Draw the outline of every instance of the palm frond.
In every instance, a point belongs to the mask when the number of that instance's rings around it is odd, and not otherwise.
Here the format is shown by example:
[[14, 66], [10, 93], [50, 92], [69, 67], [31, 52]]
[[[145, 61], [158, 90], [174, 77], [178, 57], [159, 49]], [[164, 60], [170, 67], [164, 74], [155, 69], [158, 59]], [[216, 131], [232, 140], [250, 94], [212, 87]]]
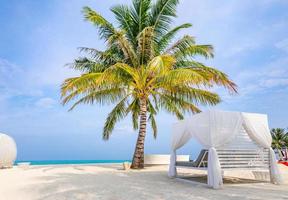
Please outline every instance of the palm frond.
[[120, 71], [124, 72], [131, 77], [133, 77], [133, 80], [139, 80], [139, 74], [137, 70], [137, 69], [134, 68], [124, 63], [117, 63], [110, 68], [106, 70], [107, 76], [109, 76], [110, 72], [112, 72], [116, 70], [116, 71], [118, 70], [122, 70]]
[[101, 51], [93, 48], [81, 47], [77, 48], [82, 52], [88, 54], [92, 60], [98, 63], [100, 63], [107, 66], [115, 64], [115, 63], [123, 60], [124, 58], [122, 53], [121, 55], [120, 49], [114, 46], [111, 46], [111, 47], [104, 51]]
[[153, 114], [150, 114], [148, 118], [149, 122], [150, 120], [152, 131], [153, 129], [153, 135], [154, 139], [156, 139], [158, 134], [158, 130], [157, 125], [155, 118]]
[[133, 129], [136, 130], [139, 128], [138, 117], [139, 119], [139, 113], [137, 111], [133, 111], [132, 114], [132, 119]]
[[184, 36], [173, 44], [167, 49], [166, 48], [165, 54], [169, 54], [169, 53], [171, 54], [177, 51], [183, 51], [191, 46], [195, 45], [195, 41], [194, 37], [188, 35], [184, 35]]
[[[95, 90], [94, 92], [94, 90], [84, 93], [84, 96], [74, 103], [69, 110], [70, 111], [74, 109], [77, 105], [82, 104], [92, 104], [90, 105], [97, 103], [101, 105], [107, 104], [107, 105], [115, 103], [120, 100], [123, 96], [127, 95], [126, 91], [122, 88], [107, 88], [109, 89]], [[74, 92], [67, 96], [63, 99], [63, 102], [68, 102], [75, 98], [75, 92], [76, 92], [78, 97], [79, 95], [78, 91], [76, 91]], [[79, 93], [82, 94], [83, 94], [83, 92]]]
[[119, 24], [119, 28], [120, 28], [125, 31], [127, 35], [127, 39], [134, 45], [136, 45], [135, 35], [135, 31], [133, 29], [133, 20], [131, 15], [131, 11], [128, 6], [122, 5], [119, 5], [112, 7], [111, 10], [115, 15], [116, 19], [117, 20]]
[[103, 131], [103, 138], [104, 140], [108, 140], [111, 135], [116, 123], [120, 120], [127, 116], [127, 102], [126, 102], [128, 97], [125, 97], [117, 104], [109, 114], [107, 118], [106, 119]]
[[83, 57], [81, 58], [75, 59], [73, 63], [66, 64], [66, 66], [67, 66], [75, 70], [86, 73], [94, 73], [101, 72], [107, 67], [101, 63], [99, 63], [85, 57]]
[[211, 85], [205, 76], [204, 76], [196, 71], [192, 70], [188, 68], [178, 68], [180, 69], [175, 69], [168, 72], [163, 76], [157, 77], [159, 78], [158, 83], [159, 81], [159, 86], [161, 87], [165, 85], [173, 85], [171, 86], [178, 85], [188, 85], [201, 86], [199, 85], [205, 86], [209, 86]]
[[183, 114], [180, 110], [178, 106], [179, 105], [179, 101], [178, 101], [174, 98], [173, 100], [171, 96], [168, 96], [161, 94], [159, 95], [158, 96], [158, 103], [159, 107], [165, 110], [170, 113], [174, 114], [178, 119], [182, 120], [184, 118]]
[[132, 117], [131, 115], [132, 119], [133, 129], [136, 130], [139, 128], [138, 122], [140, 111], [140, 105], [139, 100], [138, 98], [134, 98], [134, 99], [130, 105], [128, 106], [127, 110], [128, 114], [130, 112], [132, 113]]
[[214, 68], [203, 65], [202, 65], [198, 63], [198, 66], [191, 67], [190, 69], [191, 69], [196, 72], [203, 75], [212, 85], [224, 86], [223, 87], [228, 89], [232, 94], [235, 93], [237, 94], [237, 86], [234, 82], [229, 79], [228, 75]]
[[179, 40], [175, 43], [169, 48], [167, 49], [165, 53], [169, 53], [175, 56], [175, 58], [180, 59], [196, 56], [204, 56], [205, 58], [209, 58], [213, 57], [213, 47], [210, 45], [196, 45], [195, 42], [194, 38], [188, 35], [186, 35], [181, 39]]
[[172, 21], [172, 17], [176, 17], [176, 8], [179, 2], [179, 0], [157, 0], [151, 9], [150, 26], [154, 26], [157, 38], [156, 37], [156, 41], [159, 41], [159, 37], [160, 38], [165, 34], [167, 33], [170, 27], [170, 25]]
[[157, 109], [156, 108], [148, 98], [147, 103], [147, 111], [152, 114], [155, 115], [157, 114]]
[[69, 92], [81, 89], [87, 89], [92, 87], [92, 88], [96, 86], [98, 78], [102, 76], [102, 73], [87, 73], [77, 77], [69, 78], [65, 80], [61, 87], [61, 96], [64, 97]]
[[116, 45], [120, 48], [123, 53], [125, 57], [125, 62], [126, 62], [130, 64], [135, 67], [137, 67], [139, 63], [138, 62], [138, 58], [135, 51], [133, 46], [129, 41], [125, 35], [123, 31], [119, 31], [121, 32], [118, 32], [111, 37], [109, 38], [109, 42], [112, 46], [114, 44]]
[[172, 87], [170, 86], [165, 86], [167, 87], [163, 87], [162, 91], [159, 93], [169, 96], [169, 95], [175, 98], [184, 100], [188, 102], [192, 102], [195, 104], [200, 105], [215, 105], [219, 103], [220, 103], [221, 100], [218, 94], [205, 90], [196, 88], [179, 86]]
[[[184, 118], [183, 114], [187, 113], [185, 112], [192, 113], [198, 113], [202, 111], [197, 107], [197, 105], [188, 101], [183, 98], [166, 94], [160, 94], [158, 95], [159, 101], [159, 105], [163, 107], [164, 105], [164, 109], [165, 109], [169, 112], [176, 115], [179, 120], [180, 118], [180, 120]], [[178, 114], [180, 113], [181, 115]]]
[[181, 51], [177, 54], [176, 52], [175, 55], [176, 57], [183, 56], [183, 57], [188, 56], [192, 57], [195, 56], [202, 56], [206, 58], [210, 58], [214, 57], [213, 50], [213, 46], [211, 45], [193, 45], [189, 47], [184, 51]]
[[107, 41], [116, 31], [112, 24], [109, 22], [103, 17], [98, 13], [90, 8], [91, 7], [85, 7], [83, 8], [84, 18], [87, 20], [91, 22], [96, 26], [98, 27], [100, 36], [101, 39], [105, 39]]
[[188, 28], [192, 26], [192, 24], [188, 23], [184, 23], [186, 24], [183, 24], [174, 28], [164, 35], [157, 44], [157, 52], [160, 53], [166, 49], [168, 45], [171, 41], [176, 35], [179, 31], [185, 28]]
[[[149, 11], [151, 7], [151, 0], [134, 0], [132, 1], [133, 7], [135, 9], [131, 9], [131, 15], [134, 22], [137, 26], [137, 29], [135, 26], [135, 30], [138, 33], [142, 32], [143, 29], [148, 26], [149, 22]], [[136, 34], [133, 36], [137, 36], [139, 34]]]

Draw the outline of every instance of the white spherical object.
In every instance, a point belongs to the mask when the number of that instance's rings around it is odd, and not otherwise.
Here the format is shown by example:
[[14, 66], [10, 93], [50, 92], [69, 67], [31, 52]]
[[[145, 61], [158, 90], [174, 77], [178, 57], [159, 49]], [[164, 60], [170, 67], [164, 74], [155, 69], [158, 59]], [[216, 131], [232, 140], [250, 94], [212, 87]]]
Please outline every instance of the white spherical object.
[[16, 159], [17, 153], [17, 149], [15, 141], [9, 136], [5, 134], [0, 133], [0, 168], [9, 168], [13, 167], [13, 165]]

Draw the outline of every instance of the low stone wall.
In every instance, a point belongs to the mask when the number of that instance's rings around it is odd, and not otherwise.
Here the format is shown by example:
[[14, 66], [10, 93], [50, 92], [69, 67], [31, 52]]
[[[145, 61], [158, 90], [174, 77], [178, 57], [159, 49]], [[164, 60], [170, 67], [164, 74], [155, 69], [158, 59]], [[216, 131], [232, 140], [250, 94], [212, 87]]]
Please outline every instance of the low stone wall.
[[[168, 154], [146, 154], [144, 157], [144, 164], [147, 165], [168, 165], [170, 162], [170, 155]], [[177, 161], [189, 161], [189, 155], [177, 155]]]

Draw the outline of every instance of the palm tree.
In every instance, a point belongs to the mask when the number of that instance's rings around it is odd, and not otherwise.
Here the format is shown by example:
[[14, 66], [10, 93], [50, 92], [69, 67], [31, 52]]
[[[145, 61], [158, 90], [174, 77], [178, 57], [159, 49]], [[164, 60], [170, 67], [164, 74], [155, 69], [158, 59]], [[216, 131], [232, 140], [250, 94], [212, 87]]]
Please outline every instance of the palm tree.
[[89, 56], [76, 59], [71, 67], [82, 72], [81, 76], [66, 79], [61, 87], [63, 104], [73, 101], [72, 109], [80, 103], [89, 104], [99, 103], [116, 105], [106, 119], [103, 131], [103, 139], [108, 140], [116, 123], [127, 116], [131, 116], [134, 129], [139, 131], [131, 168], [144, 168], [144, 144], [146, 133], [147, 121], [151, 124], [154, 137], [157, 137], [157, 127], [155, 117], [159, 110], [163, 109], [183, 120], [185, 113], [196, 113], [201, 112], [197, 105], [214, 105], [220, 102], [220, 97], [210, 90], [214, 85], [223, 86], [232, 93], [236, 93], [236, 86], [223, 72], [196, 61], [194, 57], [201, 56], [208, 58], [213, 57], [213, 49], [211, 45], [198, 45], [192, 36], [186, 35], [176, 41], [172, 40], [180, 30], [192, 27], [189, 23], [171, 28], [172, 19], [176, 16], [176, 7], [179, 0], [158, 0], [154, 3], [150, 0], [132, 0], [132, 6], [118, 5], [110, 9], [115, 15], [118, 26], [116, 27], [95, 11], [88, 7], [83, 8], [85, 19], [91, 22], [98, 28], [100, 37], [105, 41], [106, 49], [102, 51], [91, 48], [79, 48]]
[[288, 132], [286, 133], [285, 134], [285, 129], [281, 128], [273, 128], [272, 130], [271, 128], [272, 142], [272, 148], [277, 150], [279, 155], [279, 159], [282, 160], [283, 160], [282, 148], [287, 148], [288, 144], [287, 142], [288, 140]]

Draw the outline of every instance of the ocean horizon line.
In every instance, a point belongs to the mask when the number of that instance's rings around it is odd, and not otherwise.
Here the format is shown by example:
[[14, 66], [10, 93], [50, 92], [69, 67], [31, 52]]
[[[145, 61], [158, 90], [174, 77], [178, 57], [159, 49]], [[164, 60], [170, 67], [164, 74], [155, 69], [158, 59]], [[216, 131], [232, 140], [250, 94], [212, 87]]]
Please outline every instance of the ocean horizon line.
[[103, 164], [116, 163], [131, 162], [131, 160], [119, 159], [121, 160], [106, 160], [100, 159], [98, 160], [19, 160], [15, 162], [15, 165], [17, 165], [20, 163], [30, 163], [30, 165], [62, 165], [85, 164]]

